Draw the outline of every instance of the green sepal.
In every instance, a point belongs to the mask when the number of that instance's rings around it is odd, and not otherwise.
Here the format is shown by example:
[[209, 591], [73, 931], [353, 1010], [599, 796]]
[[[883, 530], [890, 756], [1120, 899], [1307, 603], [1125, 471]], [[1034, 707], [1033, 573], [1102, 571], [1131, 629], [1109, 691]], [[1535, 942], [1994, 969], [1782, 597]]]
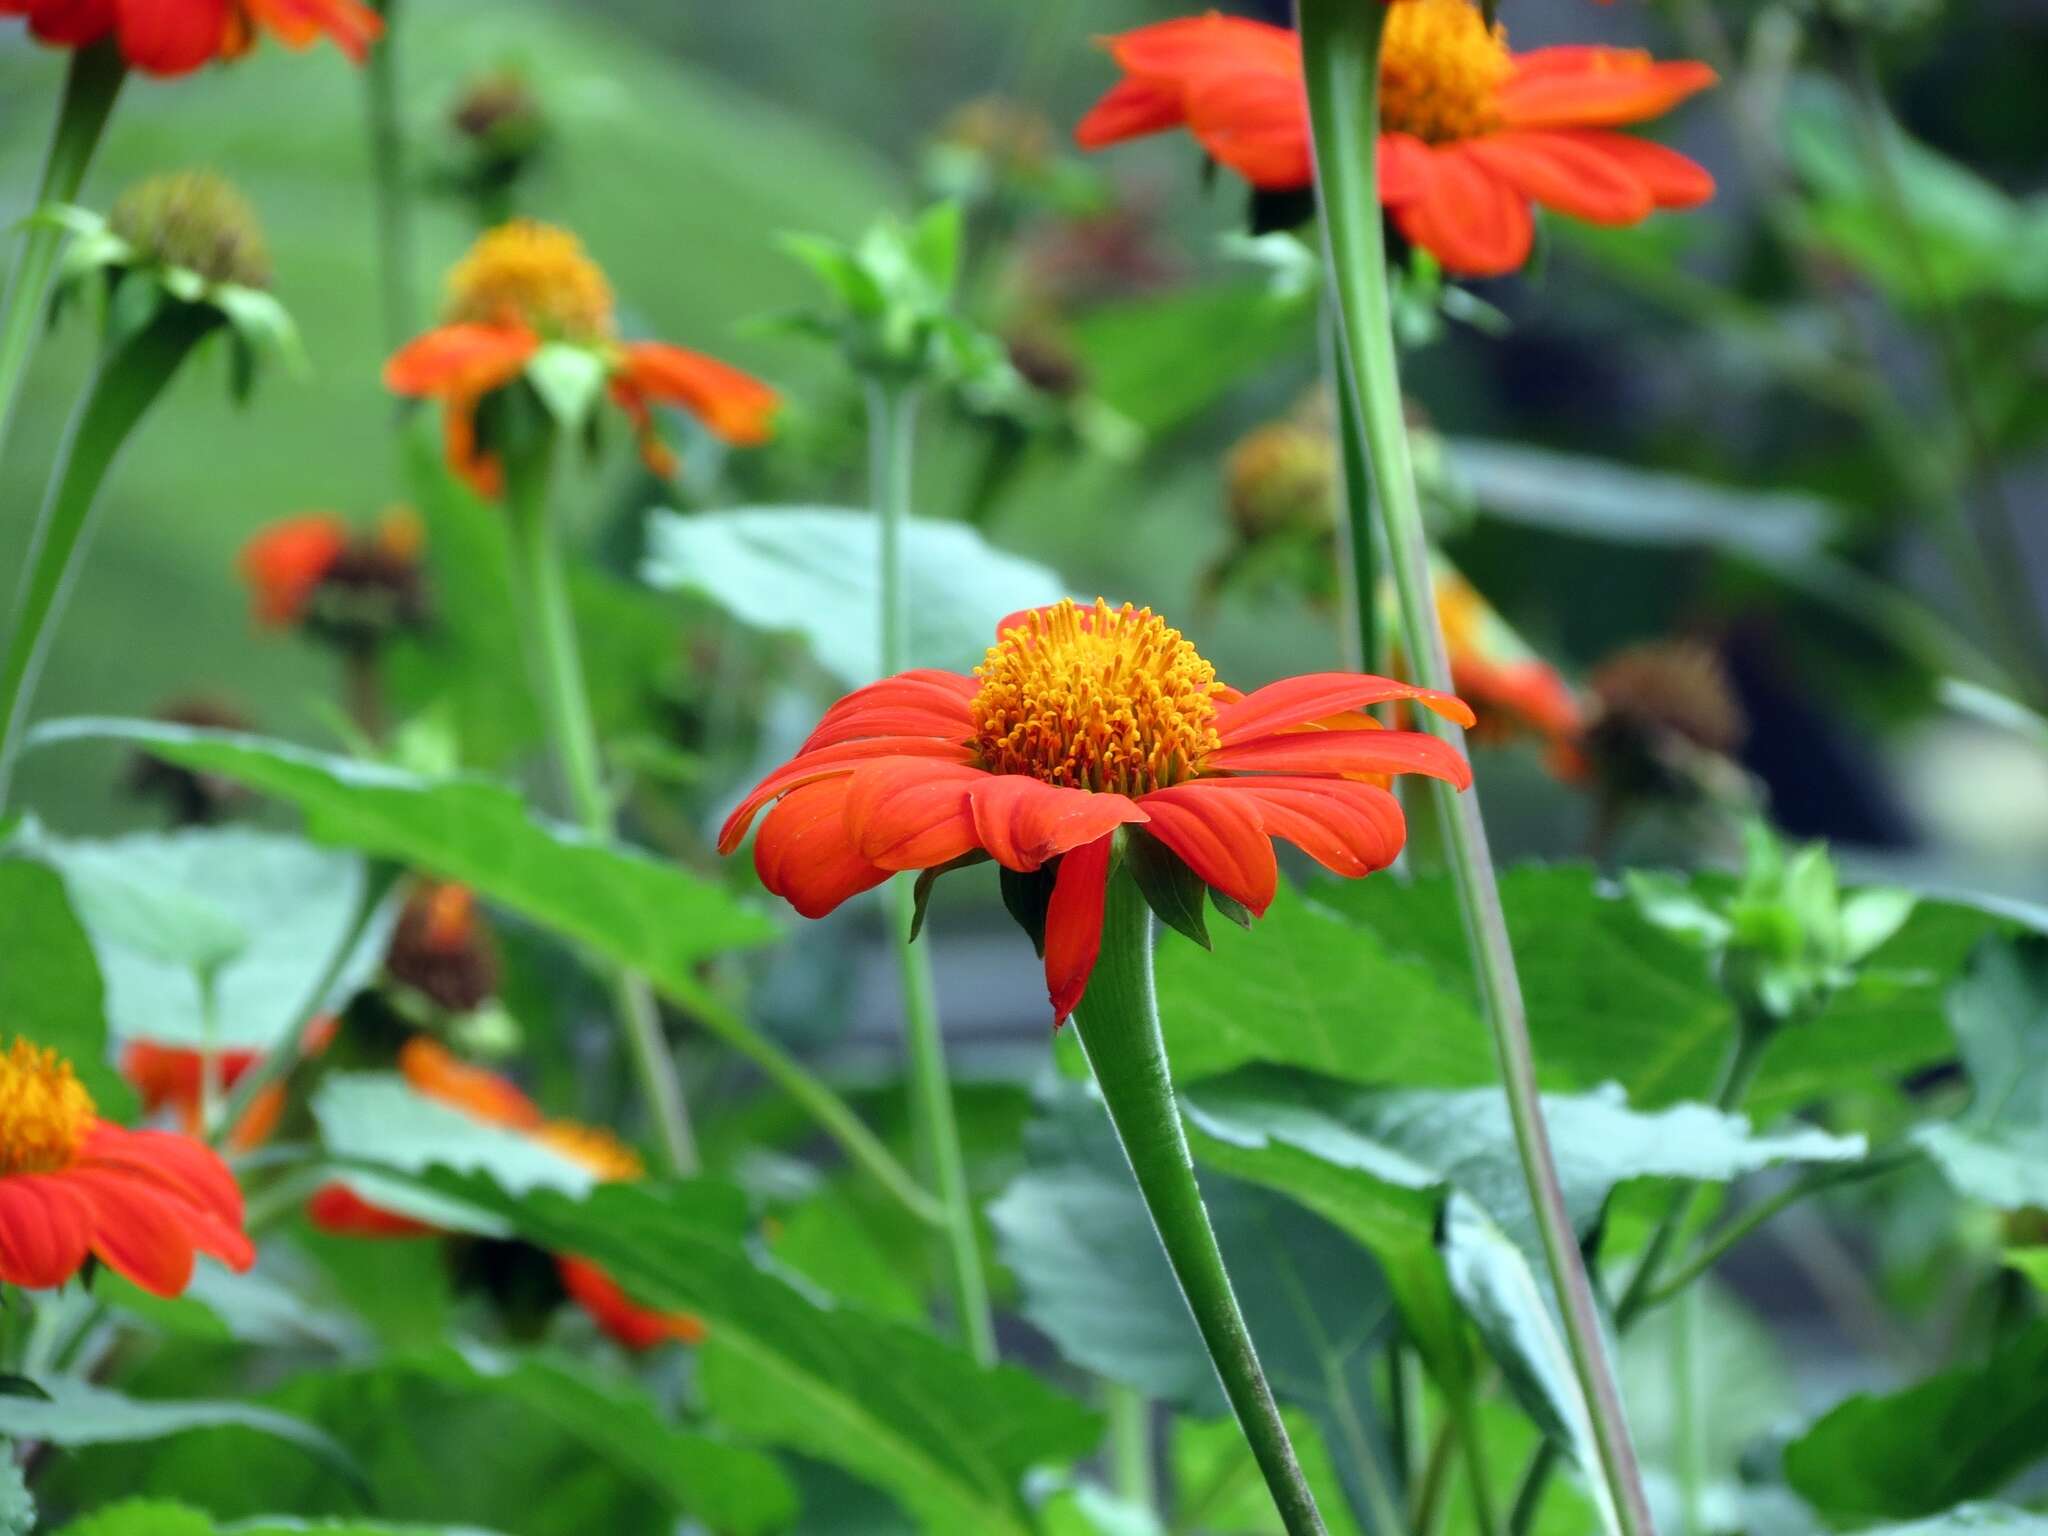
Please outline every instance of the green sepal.
[[1056, 877], [1058, 859], [1036, 871], [1027, 873], [1014, 871], [1005, 866], [1000, 871], [1000, 886], [1005, 907], [1030, 937], [1037, 955], [1043, 958], [1045, 945], [1046, 916]]
[[1124, 857], [1148, 906], [1161, 921], [1207, 949], [1212, 947], [1203, 906], [1204, 883], [1177, 855], [1141, 827], [1129, 828], [1123, 843]]
[[579, 431], [591, 417], [606, 385], [609, 370], [605, 361], [587, 348], [556, 341], [543, 346], [527, 364], [525, 375], [560, 426], [571, 435]]
[[1247, 931], [1252, 927], [1254, 915], [1245, 905], [1214, 887], [1209, 887], [1209, 900], [1220, 914]]
[[914, 907], [908, 942], [915, 942], [922, 930], [931, 893], [939, 877], [943, 874], [989, 861], [991, 856], [985, 851], [976, 849], [943, 864], [925, 869], [918, 874], [914, 887]]

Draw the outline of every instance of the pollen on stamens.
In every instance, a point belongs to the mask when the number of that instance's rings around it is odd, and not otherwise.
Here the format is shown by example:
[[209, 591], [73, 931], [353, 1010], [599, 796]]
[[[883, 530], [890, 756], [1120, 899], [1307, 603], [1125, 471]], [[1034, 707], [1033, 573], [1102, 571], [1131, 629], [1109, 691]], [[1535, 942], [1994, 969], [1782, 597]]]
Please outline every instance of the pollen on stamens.
[[0, 1057], [0, 1173], [47, 1172], [66, 1166], [76, 1158], [95, 1120], [95, 1104], [69, 1063], [54, 1051], [17, 1038], [8, 1054]]
[[1213, 668], [1178, 631], [1147, 609], [1113, 608], [1100, 598], [1090, 609], [1067, 602], [1031, 612], [1002, 634], [975, 673], [982, 686], [971, 706], [982, 767], [996, 774], [1026, 774], [1063, 787], [1138, 795], [1196, 776], [1204, 757], [1221, 744], [1214, 723], [1218, 685]]
[[537, 221], [518, 218], [483, 234], [450, 273], [447, 317], [451, 322], [493, 325], [519, 321], [547, 338], [586, 343], [608, 340], [614, 332], [614, 299], [608, 280], [573, 234]]
[[1503, 27], [1488, 27], [1478, 7], [1465, 0], [1396, 0], [1389, 6], [1382, 48], [1380, 116], [1383, 131], [1408, 133], [1433, 144], [1474, 137], [1499, 129], [1501, 122], [1496, 96], [1513, 68]]

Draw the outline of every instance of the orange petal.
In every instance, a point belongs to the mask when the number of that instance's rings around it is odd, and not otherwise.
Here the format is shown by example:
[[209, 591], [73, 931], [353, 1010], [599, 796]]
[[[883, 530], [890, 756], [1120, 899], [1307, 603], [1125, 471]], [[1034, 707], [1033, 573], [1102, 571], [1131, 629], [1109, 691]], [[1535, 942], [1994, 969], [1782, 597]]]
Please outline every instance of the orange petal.
[[116, 28], [120, 51], [132, 66], [151, 74], [167, 78], [192, 72], [221, 55], [231, 19], [229, 0], [116, 0]]
[[982, 769], [962, 764], [945, 764], [915, 757], [876, 759], [859, 766], [846, 783], [844, 795], [845, 830], [859, 857], [888, 870], [920, 870], [945, 864], [979, 846], [969, 799], [969, 784], [987, 776]]
[[1567, 215], [1602, 225], [1623, 226], [1637, 223], [1649, 215], [1655, 205], [1649, 188], [1621, 162], [1592, 145], [1561, 133], [1532, 130], [1512, 130], [1471, 140], [1464, 152], [1529, 199]]
[[1262, 916], [1277, 891], [1277, 864], [1256, 803], [1245, 796], [1211, 792], [1207, 781], [1197, 780], [1149, 793], [1137, 802], [1149, 814], [1148, 831], [1169, 847], [1200, 879]]
[[415, 1093], [460, 1110], [478, 1121], [519, 1130], [534, 1130], [545, 1122], [539, 1107], [508, 1077], [462, 1061], [435, 1040], [421, 1034], [409, 1038], [399, 1051], [399, 1069]]
[[68, 1190], [62, 1178], [33, 1174], [18, 1174], [0, 1178], [0, 1281], [32, 1290], [55, 1288], [70, 1279], [84, 1263], [89, 1251], [90, 1228], [86, 1206]]
[[1255, 802], [1265, 834], [1287, 840], [1328, 869], [1346, 878], [1356, 878], [1391, 866], [1405, 844], [1405, 821], [1398, 800], [1377, 785], [1343, 779], [1258, 776], [1203, 781], [1210, 791], [1241, 795]]
[[802, 916], [813, 918], [824, 916], [852, 896], [881, 884], [892, 874], [858, 855], [846, 830], [845, 806], [848, 778], [838, 777], [806, 784], [784, 795], [763, 819], [755, 844], [755, 867], [766, 889], [788, 901]]
[[371, 1238], [405, 1238], [437, 1235], [435, 1229], [414, 1219], [386, 1211], [364, 1200], [345, 1185], [336, 1183], [323, 1186], [309, 1199], [306, 1209], [308, 1219], [319, 1230], [335, 1235]]
[[1237, 172], [1255, 187], [1279, 191], [1306, 187], [1314, 177], [1305, 91], [1297, 70], [1290, 73], [1246, 71], [1220, 73], [1192, 81], [1186, 92], [1188, 123], [1196, 139], [1219, 162]]
[[1178, 18], [1136, 28], [1102, 40], [1118, 65], [1131, 74], [1169, 80], [1186, 80], [1205, 73], [1240, 71], [1291, 71], [1300, 78], [1300, 50], [1293, 29], [1212, 11], [1199, 16]]
[[1085, 150], [1098, 150], [1123, 141], [1179, 127], [1186, 121], [1179, 91], [1152, 80], [1128, 77], [1114, 84], [1078, 122], [1073, 132], [1076, 145]]
[[723, 856], [737, 849], [754, 817], [769, 802], [799, 786], [819, 779], [850, 774], [858, 764], [879, 757], [921, 756], [943, 762], [968, 763], [973, 756], [967, 747], [926, 737], [878, 737], [839, 742], [798, 756], [763, 779], [729, 816], [721, 830], [717, 849]]
[[1056, 1030], [1072, 1013], [1081, 1001], [1099, 956], [1108, 870], [1114, 840], [1106, 836], [1071, 849], [1061, 859], [1046, 913], [1044, 966]]
[[251, 16], [292, 49], [304, 49], [323, 37], [330, 38], [358, 65], [366, 59], [369, 46], [383, 36], [384, 24], [377, 12], [356, 0], [241, 0]]
[[662, 343], [640, 342], [624, 348], [624, 375], [644, 397], [676, 403], [695, 414], [715, 435], [735, 445], [752, 446], [769, 440], [779, 397], [772, 388], [740, 370], [702, 354]]
[[1404, 236], [1433, 254], [1451, 272], [1474, 277], [1499, 276], [1519, 268], [1526, 260], [1534, 237], [1528, 202], [1519, 192], [1463, 152], [1464, 145], [1454, 144], [1431, 148], [1428, 182], [1422, 195], [1391, 210]]
[[516, 379], [541, 346], [539, 337], [525, 326], [465, 323], [445, 326], [426, 333], [401, 348], [385, 364], [384, 381], [387, 388], [402, 396], [473, 400]]
[[495, 500], [504, 492], [503, 464], [496, 455], [482, 451], [478, 445], [475, 426], [475, 400], [469, 397], [449, 398], [443, 408], [444, 442], [447, 462], [457, 477], [483, 500]]
[[[1334, 730], [1273, 735], [1229, 745], [1207, 754], [1205, 770], [1258, 771], [1299, 774], [1380, 774], [1419, 773], [1449, 782], [1461, 789], [1469, 787], [1472, 773], [1466, 759], [1447, 743], [1428, 733], [1395, 730], [1367, 731]], [[1150, 797], [1140, 802], [1149, 806]]]
[[297, 621], [309, 599], [349, 546], [348, 527], [335, 515], [320, 513], [286, 519], [267, 526], [245, 544], [238, 559], [238, 569], [251, 586], [257, 621], [269, 627], [288, 627]]
[[1412, 700], [1467, 728], [1474, 722], [1471, 710], [1463, 701], [1452, 696], [1382, 677], [1356, 673], [1317, 673], [1289, 678], [1270, 684], [1218, 710], [1215, 723], [1223, 744], [1228, 745], [1384, 702]]
[[1076, 847], [1103, 839], [1118, 825], [1145, 821], [1145, 813], [1126, 796], [1050, 785], [1024, 774], [984, 775], [969, 786], [970, 805], [979, 844], [1002, 866], [1025, 873]]
[[1622, 168], [1648, 190], [1656, 207], [1664, 209], [1683, 209], [1697, 206], [1711, 199], [1716, 186], [1710, 172], [1686, 156], [1663, 145], [1637, 136], [1603, 129], [1557, 129], [1549, 136], [1584, 144]]
[[688, 1314], [665, 1314], [638, 1306], [600, 1267], [580, 1258], [562, 1257], [557, 1260], [557, 1270], [566, 1292], [613, 1340], [628, 1350], [642, 1353], [670, 1340], [693, 1345], [702, 1342], [708, 1333], [701, 1319]]
[[1506, 123], [1516, 127], [1596, 127], [1632, 123], [1659, 116], [1695, 93], [1716, 83], [1718, 76], [1708, 65], [1691, 61], [1656, 62], [1634, 49], [1576, 49], [1567, 60], [1544, 60], [1532, 67], [1526, 54], [1517, 60], [1517, 73], [1501, 86], [1496, 101]]
[[195, 1247], [183, 1213], [162, 1188], [118, 1170], [81, 1163], [55, 1175], [83, 1202], [89, 1225], [91, 1251], [109, 1267], [151, 1294], [166, 1297], [180, 1295], [189, 1284], [195, 1261]]
[[1391, 207], [1418, 199], [1428, 190], [1431, 159], [1427, 144], [1412, 135], [1400, 133], [1382, 133], [1378, 145], [1378, 174], [1380, 199], [1383, 205]]
[[844, 696], [829, 709], [799, 751], [804, 754], [843, 741], [865, 737], [909, 735], [928, 736], [963, 742], [974, 734], [974, 723], [968, 707], [980, 687], [975, 679], [936, 669], [920, 669], [889, 677]]

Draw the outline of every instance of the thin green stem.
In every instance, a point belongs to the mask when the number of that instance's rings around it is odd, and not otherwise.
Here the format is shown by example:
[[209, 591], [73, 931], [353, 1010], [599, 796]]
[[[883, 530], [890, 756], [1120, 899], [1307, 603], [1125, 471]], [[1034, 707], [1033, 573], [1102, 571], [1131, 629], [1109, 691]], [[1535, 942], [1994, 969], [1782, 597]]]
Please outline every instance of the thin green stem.
[[[1310, 106], [1322, 222], [1344, 344], [1402, 610], [1404, 647], [1427, 685], [1448, 691], [1451, 679], [1444, 639], [1436, 615], [1426, 535], [1410, 457], [1395, 350], [1377, 179], [1378, 65], [1386, 7], [1347, 0], [1297, 0]], [[1541, 1108], [1524, 1005], [1477, 796], [1435, 784], [1436, 797], [1483, 1004], [1493, 1037], [1521, 1161], [1608, 1492], [1624, 1536], [1652, 1536], [1654, 1528], [1612, 1365], [1607, 1357], [1592, 1289], [1564, 1202]], [[1431, 716], [1432, 728], [1456, 744], [1456, 728]]]
[[[72, 52], [55, 127], [36, 194], [36, 206], [75, 201], [126, 76], [126, 64], [112, 39]], [[4, 452], [11, 417], [45, 312], [49, 286], [64, 239], [61, 228], [36, 226], [27, 229], [0, 308], [0, 452]]]
[[1671, 1384], [1684, 1536], [1701, 1536], [1705, 1531], [1704, 1491], [1707, 1479], [1701, 1351], [1703, 1323], [1700, 1294], [1694, 1291], [1681, 1299], [1674, 1319]]
[[1131, 874], [1114, 870], [1106, 889], [1100, 956], [1075, 1022], [1082, 1045], [1152, 1220], [1224, 1389], [1290, 1536], [1324, 1536], [1325, 1530], [1241, 1313], [1200, 1192], [1172, 1085], [1154, 990], [1150, 912]]
[[[904, 996], [913, 1131], [921, 1169], [944, 1214], [945, 1265], [958, 1331], [972, 1356], [986, 1365], [997, 1356], [993, 1320], [971, 1192], [967, 1178], [929, 953], [911, 942], [915, 905], [914, 877], [905, 873], [891, 881], [886, 896]], [[879, 528], [880, 657], [883, 675], [893, 675], [909, 666], [909, 597], [904, 571], [904, 547], [910, 516], [918, 393], [915, 388], [876, 381], [868, 389], [871, 493]]]
[[1497, 1536], [1502, 1529], [1489, 1466], [1485, 1441], [1478, 1426], [1473, 1393], [1466, 1389], [1450, 1402], [1451, 1419], [1466, 1468], [1466, 1480], [1473, 1506], [1475, 1527], [1481, 1536]]
[[417, 309], [414, 290], [414, 242], [411, 204], [406, 189], [404, 142], [399, 113], [399, 0], [372, 0], [385, 22], [384, 36], [372, 50], [364, 68], [367, 124], [376, 203], [376, 216], [386, 345], [394, 350], [413, 336]]
[[[532, 423], [527, 450], [507, 455], [507, 496], [536, 684], [555, 762], [574, 815], [589, 834], [607, 839], [613, 835], [613, 809], [604, 785], [597, 734], [588, 698], [552, 507], [551, 484], [555, 445], [555, 427]], [[664, 1164], [673, 1174], [693, 1174], [700, 1165], [677, 1065], [663, 1033], [655, 995], [644, 976], [614, 968], [609, 977], [614, 1006], [641, 1094], [657, 1135]]]
[[105, 356], [81, 398], [53, 468], [49, 489], [30, 541], [25, 574], [0, 670], [0, 809], [4, 809], [36, 684], [87, 544], [91, 518], [107, 475], [134, 431], [200, 339], [221, 322], [218, 312], [209, 307], [168, 301], [153, 320]]
[[218, 969], [208, 965], [196, 975], [199, 993], [201, 1033], [200, 1122], [203, 1134], [209, 1141], [226, 1134], [224, 1117], [224, 1066], [218, 1034]]
[[1461, 1438], [1454, 1422], [1447, 1418], [1439, 1427], [1432, 1441], [1411, 1505], [1411, 1527], [1416, 1536], [1434, 1536], [1441, 1527], [1448, 1508], [1447, 1494], [1450, 1484], [1450, 1468]]
[[1324, 330], [1324, 366], [1336, 415], [1340, 454], [1342, 499], [1337, 524], [1340, 581], [1344, 626], [1339, 638], [1347, 668], [1377, 674], [1384, 668], [1378, 611], [1379, 583], [1377, 570], [1370, 461], [1360, 426], [1360, 414], [1349, 369], [1344, 365], [1344, 347], [1339, 319], [1333, 312]]
[[1112, 1381], [1105, 1384], [1104, 1405], [1106, 1414], [1113, 1486], [1119, 1498], [1128, 1505], [1148, 1512], [1157, 1509], [1158, 1493], [1153, 1448], [1153, 1418], [1151, 1401], [1137, 1390]]

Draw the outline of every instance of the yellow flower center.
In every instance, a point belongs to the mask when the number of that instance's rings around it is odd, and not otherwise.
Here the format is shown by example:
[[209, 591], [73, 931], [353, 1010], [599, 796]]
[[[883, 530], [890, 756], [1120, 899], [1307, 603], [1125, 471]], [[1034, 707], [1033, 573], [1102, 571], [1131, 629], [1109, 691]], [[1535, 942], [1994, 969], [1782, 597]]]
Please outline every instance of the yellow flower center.
[[1221, 690], [1212, 668], [1181, 635], [1148, 609], [1112, 609], [1100, 598], [1090, 610], [1065, 601], [1050, 609], [1035, 611], [1003, 633], [974, 674], [983, 684], [971, 707], [982, 765], [993, 774], [1027, 774], [1054, 785], [1137, 795], [1193, 777], [1206, 753], [1218, 747], [1214, 696]]
[[10, 1053], [0, 1059], [0, 1174], [47, 1172], [64, 1167], [74, 1160], [95, 1120], [95, 1105], [70, 1065], [53, 1050], [38, 1047], [24, 1039], [16, 1039]]
[[1501, 126], [1495, 93], [1513, 69], [1503, 27], [1488, 28], [1479, 9], [1465, 0], [1395, 0], [1389, 7], [1383, 42], [1381, 73], [1381, 120], [1384, 131], [1408, 133], [1431, 143], [1465, 139], [1490, 132]]
[[607, 1130], [570, 1121], [553, 1121], [543, 1126], [535, 1134], [538, 1140], [604, 1182], [625, 1181], [641, 1178], [645, 1171], [643, 1160], [633, 1149]]
[[482, 235], [450, 274], [448, 318], [457, 323], [501, 324], [518, 320], [545, 337], [587, 343], [609, 339], [613, 333], [613, 293], [602, 271], [586, 254], [580, 241], [568, 232], [533, 220], [513, 220]]

